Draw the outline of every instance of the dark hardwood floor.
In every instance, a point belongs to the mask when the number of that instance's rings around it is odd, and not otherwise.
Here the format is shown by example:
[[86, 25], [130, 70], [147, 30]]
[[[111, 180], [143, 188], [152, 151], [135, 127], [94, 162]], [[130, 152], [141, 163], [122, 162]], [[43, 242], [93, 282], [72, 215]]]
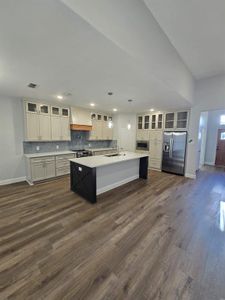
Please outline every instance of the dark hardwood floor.
[[225, 219], [225, 208], [221, 201], [225, 201], [225, 172], [208, 170], [200, 172], [196, 181], [173, 175], [157, 172], [151, 172], [148, 181], [138, 180], [100, 196], [97, 204], [91, 205], [69, 190], [69, 178], [65, 177], [37, 184], [31, 187], [24, 183], [0, 187], [0, 299], [89, 299], [93, 300], [102, 299], [154, 299], [173, 300], [177, 299], [210, 300], [225, 299], [225, 234], [223, 226]]

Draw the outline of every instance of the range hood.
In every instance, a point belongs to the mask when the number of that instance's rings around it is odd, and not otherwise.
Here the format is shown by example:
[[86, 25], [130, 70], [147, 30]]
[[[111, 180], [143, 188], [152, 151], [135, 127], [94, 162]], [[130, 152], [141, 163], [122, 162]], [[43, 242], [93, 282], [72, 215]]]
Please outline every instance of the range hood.
[[92, 129], [92, 127], [91, 112], [88, 110], [76, 107], [71, 107], [71, 121], [70, 128], [71, 130], [84, 131], [91, 131]]

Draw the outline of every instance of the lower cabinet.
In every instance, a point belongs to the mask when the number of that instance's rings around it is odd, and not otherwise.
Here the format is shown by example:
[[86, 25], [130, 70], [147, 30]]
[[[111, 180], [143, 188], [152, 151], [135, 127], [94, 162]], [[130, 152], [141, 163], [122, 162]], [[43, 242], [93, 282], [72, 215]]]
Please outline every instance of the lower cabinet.
[[45, 179], [53, 177], [55, 177], [55, 158], [53, 157], [46, 157], [42, 158], [34, 158], [30, 160], [31, 168], [31, 175], [32, 181], [36, 181]]
[[64, 155], [56, 156], [56, 176], [58, 176], [65, 175], [70, 173], [70, 163], [69, 159], [70, 159], [74, 158], [74, 154]]
[[70, 159], [74, 158], [74, 154], [64, 154], [60, 155], [55, 155], [43, 157], [31, 158], [27, 158], [26, 161], [27, 176], [27, 180], [31, 183], [42, 180], [52, 178], [56, 176], [58, 176], [65, 175], [70, 173], [70, 164], [69, 159]]

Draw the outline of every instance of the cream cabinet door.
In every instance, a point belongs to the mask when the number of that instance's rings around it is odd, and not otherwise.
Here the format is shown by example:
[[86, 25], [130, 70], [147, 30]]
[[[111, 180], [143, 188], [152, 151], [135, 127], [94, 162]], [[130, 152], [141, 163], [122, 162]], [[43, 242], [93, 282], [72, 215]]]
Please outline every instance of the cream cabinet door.
[[36, 181], [45, 179], [45, 167], [44, 162], [40, 161], [41, 162], [32, 162], [31, 165], [31, 173], [32, 181]]
[[52, 140], [57, 141], [61, 140], [62, 136], [61, 138], [61, 117], [57, 116], [51, 116], [51, 136]]
[[46, 161], [45, 164], [45, 178], [51, 178], [56, 176], [55, 163], [54, 159], [53, 161]]
[[96, 133], [97, 127], [97, 120], [96, 119], [92, 119], [92, 131], [91, 129], [89, 139], [92, 140], [96, 140], [96, 136], [97, 132]]
[[109, 123], [104, 121], [103, 120], [102, 127], [102, 139], [105, 140], [112, 140], [113, 136], [113, 129], [111, 128], [109, 128]]
[[26, 140], [33, 141], [35, 141], [39, 140], [40, 136], [39, 131], [39, 115], [35, 113], [26, 113]]
[[67, 141], [71, 140], [70, 131], [70, 129], [69, 118], [65, 117], [61, 117], [61, 140]]
[[150, 167], [156, 168], [159, 169], [161, 168], [162, 147], [163, 139], [162, 135], [162, 131], [156, 130], [150, 132], [150, 140], [149, 138], [150, 144], [150, 150], [149, 148], [150, 154]]
[[49, 115], [44, 115], [40, 114], [39, 117], [39, 125], [40, 131], [39, 136], [40, 134], [40, 140], [49, 141], [51, 140], [51, 120]]
[[96, 120], [92, 120], [92, 129], [90, 133], [90, 138], [88, 139], [93, 140], [102, 140], [103, 138], [103, 134], [102, 121]]

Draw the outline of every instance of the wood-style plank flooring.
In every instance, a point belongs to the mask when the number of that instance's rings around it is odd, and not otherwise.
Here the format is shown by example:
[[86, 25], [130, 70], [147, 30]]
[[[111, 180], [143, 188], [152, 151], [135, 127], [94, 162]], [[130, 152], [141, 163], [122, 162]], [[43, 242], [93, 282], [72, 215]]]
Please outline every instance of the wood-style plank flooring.
[[173, 300], [177, 299], [208, 300], [216, 300], [225, 299], [225, 234], [223, 226], [225, 219], [225, 195], [225, 172], [208, 169], [200, 172], [196, 181], [165, 173], [151, 172], [148, 181], [138, 180], [100, 196], [97, 204], [93, 206], [69, 190], [69, 177], [60, 178], [37, 184], [31, 187], [24, 183], [0, 187], [0, 299], [75, 299], [89, 299], [93, 300], [104, 299], [131, 299], [138, 300], [153, 299]]

